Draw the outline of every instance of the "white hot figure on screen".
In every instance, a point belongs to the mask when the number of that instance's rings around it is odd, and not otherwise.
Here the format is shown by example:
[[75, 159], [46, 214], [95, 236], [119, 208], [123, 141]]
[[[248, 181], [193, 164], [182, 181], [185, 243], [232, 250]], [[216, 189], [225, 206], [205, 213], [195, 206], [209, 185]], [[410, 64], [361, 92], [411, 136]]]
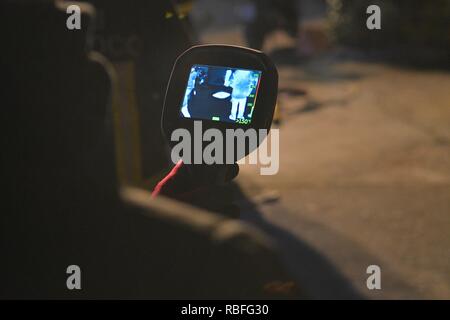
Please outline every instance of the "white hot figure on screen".
[[234, 121], [236, 118], [240, 119], [244, 119], [244, 114], [246, 103], [247, 98], [252, 91], [253, 80], [251, 71], [243, 70], [236, 70], [231, 77], [229, 81], [229, 85], [233, 88], [231, 100], [232, 103], [231, 112], [229, 119]]

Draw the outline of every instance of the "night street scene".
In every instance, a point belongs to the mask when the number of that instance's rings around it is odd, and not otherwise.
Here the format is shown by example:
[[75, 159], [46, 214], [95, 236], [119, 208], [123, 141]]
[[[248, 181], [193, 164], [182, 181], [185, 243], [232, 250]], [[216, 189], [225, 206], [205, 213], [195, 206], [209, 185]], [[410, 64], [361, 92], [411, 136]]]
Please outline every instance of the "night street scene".
[[[0, 246], [0, 299], [107, 299], [198, 300], [181, 305], [171, 314], [222, 317], [250, 314], [267, 315], [276, 312], [271, 300], [450, 300], [450, 0], [407, 0], [153, 0], [19, 1], [5, 0], [0, 3], [0, 30], [3, 40], [1, 59], [3, 80], [2, 101], [2, 186]], [[250, 307], [217, 304], [213, 309], [205, 301], [254, 299]]]

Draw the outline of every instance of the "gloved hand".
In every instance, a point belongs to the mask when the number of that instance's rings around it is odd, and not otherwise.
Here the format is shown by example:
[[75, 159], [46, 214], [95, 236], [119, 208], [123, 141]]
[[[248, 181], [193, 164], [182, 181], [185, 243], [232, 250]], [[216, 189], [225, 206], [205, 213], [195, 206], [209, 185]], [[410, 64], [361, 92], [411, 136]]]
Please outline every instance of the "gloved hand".
[[186, 165], [180, 160], [162, 180], [157, 184], [152, 193], [152, 197], [156, 197], [162, 195], [196, 206], [231, 217], [235, 218], [239, 216], [239, 208], [233, 204], [233, 191], [230, 182], [237, 176], [239, 169], [238, 164], [228, 165]]

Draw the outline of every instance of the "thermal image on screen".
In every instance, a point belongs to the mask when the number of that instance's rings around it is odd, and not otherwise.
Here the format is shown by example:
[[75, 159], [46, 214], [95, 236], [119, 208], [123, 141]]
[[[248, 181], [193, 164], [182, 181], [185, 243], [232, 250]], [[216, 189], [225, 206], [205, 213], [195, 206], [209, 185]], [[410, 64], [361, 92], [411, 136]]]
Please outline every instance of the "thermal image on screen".
[[190, 71], [184, 96], [181, 108], [180, 116], [186, 118], [201, 119], [242, 124], [247, 124], [251, 123], [252, 118], [261, 77], [261, 71], [216, 66], [198, 65], [193, 65]]

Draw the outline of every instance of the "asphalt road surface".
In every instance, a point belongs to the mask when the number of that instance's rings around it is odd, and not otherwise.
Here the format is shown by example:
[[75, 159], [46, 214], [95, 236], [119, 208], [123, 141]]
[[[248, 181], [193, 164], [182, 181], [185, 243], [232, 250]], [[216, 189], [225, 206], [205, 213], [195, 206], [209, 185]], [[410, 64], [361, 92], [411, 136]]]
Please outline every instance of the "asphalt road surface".
[[[378, 64], [347, 62], [336, 62], [329, 58], [322, 58], [300, 66], [280, 66], [280, 102], [283, 120], [280, 130], [280, 171], [274, 176], [260, 176], [257, 166], [243, 165], [237, 182], [255, 205], [251, 210], [243, 210], [244, 219], [263, 228], [275, 239], [292, 271], [298, 278], [302, 286], [315, 298], [450, 298], [450, 73], [404, 69]], [[378, 265], [381, 269], [381, 290], [368, 290], [366, 284], [368, 265]], [[295, 89], [305, 90], [305, 95], [296, 94]]]
[[[280, 166], [277, 175], [262, 176], [256, 165], [241, 165], [237, 183], [246, 196], [242, 204], [242, 218], [249, 223], [260, 227], [274, 239], [289, 267], [307, 293], [313, 298], [430, 299], [450, 299], [450, 72], [400, 67], [381, 63], [366, 63], [340, 58], [335, 54], [325, 53], [319, 58], [307, 60], [289, 58], [290, 64], [279, 64], [279, 102], [282, 118], [280, 129]], [[245, 45], [240, 28], [230, 28], [203, 33], [203, 42]], [[369, 290], [365, 282], [369, 276], [366, 272], [368, 265], [378, 265], [381, 269], [381, 290]], [[295, 45], [294, 41], [276, 33], [265, 44], [265, 51]]]

